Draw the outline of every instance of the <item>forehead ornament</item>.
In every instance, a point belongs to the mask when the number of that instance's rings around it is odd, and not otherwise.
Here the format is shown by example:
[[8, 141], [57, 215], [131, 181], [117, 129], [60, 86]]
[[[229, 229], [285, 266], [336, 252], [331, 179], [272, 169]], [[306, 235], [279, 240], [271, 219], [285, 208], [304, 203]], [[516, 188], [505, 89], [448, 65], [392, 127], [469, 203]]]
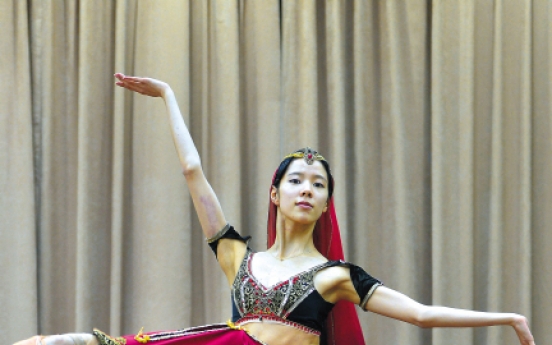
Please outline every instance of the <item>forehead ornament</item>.
[[324, 160], [325, 162], [325, 158], [319, 154], [318, 153], [318, 152], [308, 147], [306, 147], [306, 148], [290, 154], [284, 157], [284, 159], [291, 158], [289, 157], [298, 158], [303, 158], [308, 165], [312, 165], [315, 160], [320, 160], [318, 161]]

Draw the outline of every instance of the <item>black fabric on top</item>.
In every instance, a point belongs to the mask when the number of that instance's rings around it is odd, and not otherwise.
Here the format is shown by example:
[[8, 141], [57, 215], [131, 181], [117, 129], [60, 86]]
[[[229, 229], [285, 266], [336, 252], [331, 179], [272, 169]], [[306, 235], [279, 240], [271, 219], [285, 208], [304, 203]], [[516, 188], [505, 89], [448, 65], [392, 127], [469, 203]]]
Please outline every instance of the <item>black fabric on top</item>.
[[215, 255], [216, 258], [217, 256], [217, 250], [219, 241], [224, 238], [229, 239], [233, 239], [242, 241], [246, 244], [251, 238], [251, 236], [242, 237], [234, 228], [232, 225], [223, 236], [219, 239], [211, 243], [208, 243]]
[[360, 267], [350, 263], [346, 263], [349, 266], [351, 279], [354, 287], [358, 294], [361, 300], [362, 301], [371, 288], [376, 284], [382, 285], [382, 282], [368, 274], [365, 270]]
[[[335, 305], [324, 300], [316, 290], [310, 294], [291, 312], [287, 318], [287, 320], [294, 322], [318, 331], [323, 332], [325, 327], [325, 321], [328, 315], [334, 306]], [[233, 300], [232, 305], [232, 322], [238, 321], [241, 317], [241, 316]]]

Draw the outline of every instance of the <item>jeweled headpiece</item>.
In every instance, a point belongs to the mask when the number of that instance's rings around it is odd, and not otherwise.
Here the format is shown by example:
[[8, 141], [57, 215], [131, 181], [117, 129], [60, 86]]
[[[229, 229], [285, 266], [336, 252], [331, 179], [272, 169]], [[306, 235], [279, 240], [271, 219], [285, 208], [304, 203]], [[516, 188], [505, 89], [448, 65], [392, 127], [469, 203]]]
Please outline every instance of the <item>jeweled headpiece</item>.
[[312, 165], [314, 161], [314, 160], [325, 161], [325, 158], [322, 156], [316, 151], [308, 147], [305, 148], [300, 150], [299, 150], [284, 157], [284, 159], [291, 158], [289, 157], [298, 158], [303, 158], [308, 165]]

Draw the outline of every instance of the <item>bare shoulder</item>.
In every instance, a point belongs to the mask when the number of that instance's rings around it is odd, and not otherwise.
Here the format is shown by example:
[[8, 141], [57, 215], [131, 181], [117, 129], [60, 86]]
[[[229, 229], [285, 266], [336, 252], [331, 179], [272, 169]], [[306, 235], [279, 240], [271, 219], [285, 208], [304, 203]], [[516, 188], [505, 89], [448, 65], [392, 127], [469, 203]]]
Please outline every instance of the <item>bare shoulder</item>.
[[314, 279], [315, 287], [322, 297], [328, 302], [335, 303], [341, 300], [347, 300], [355, 303], [359, 303], [359, 298], [353, 285], [350, 276], [350, 269], [345, 266], [332, 266], [334, 267], [329, 267], [318, 272]]
[[319, 271], [315, 277], [315, 282], [330, 284], [332, 285], [339, 284], [347, 280], [350, 280], [350, 271], [348, 267], [344, 266], [331, 266], [333, 267], [328, 267]]

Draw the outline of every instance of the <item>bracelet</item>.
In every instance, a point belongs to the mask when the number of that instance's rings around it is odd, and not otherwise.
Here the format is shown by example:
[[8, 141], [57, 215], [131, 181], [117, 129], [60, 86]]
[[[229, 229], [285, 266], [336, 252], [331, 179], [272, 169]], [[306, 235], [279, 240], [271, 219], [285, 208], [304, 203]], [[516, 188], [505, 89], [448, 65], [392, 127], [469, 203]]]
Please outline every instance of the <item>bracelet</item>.
[[384, 285], [380, 283], [377, 283], [372, 286], [359, 305], [362, 309], [366, 311], [366, 309], [365, 308], [368, 301], [376, 289], [378, 287]]
[[207, 243], [209, 243], [209, 244], [217, 241], [221, 239], [231, 227], [229, 223], [227, 223], [221, 230], [216, 233], [213, 237], [206, 239]]

